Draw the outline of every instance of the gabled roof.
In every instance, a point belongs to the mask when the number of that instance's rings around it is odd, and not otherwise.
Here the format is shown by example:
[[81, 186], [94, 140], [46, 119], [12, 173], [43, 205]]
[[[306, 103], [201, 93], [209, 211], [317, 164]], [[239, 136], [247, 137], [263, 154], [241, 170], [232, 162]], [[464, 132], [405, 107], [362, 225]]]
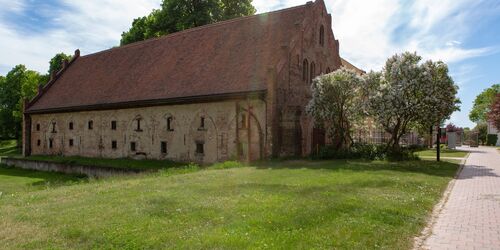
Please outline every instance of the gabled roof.
[[361, 75], [364, 74], [366, 74], [366, 71], [360, 69], [349, 62], [343, 58], [341, 58], [341, 62], [342, 66], [348, 69], [354, 70], [357, 73]]
[[279, 61], [281, 53], [276, 53], [284, 45], [289, 45], [294, 32], [299, 31], [304, 18], [307, 5], [248, 17], [239, 18], [183, 31], [158, 38], [135, 43], [76, 58], [63, 70], [54, 79], [28, 106], [26, 112], [30, 113], [60, 110], [77, 110], [83, 107], [128, 103], [216, 95], [223, 95], [267, 90], [266, 79], [269, 68], [274, 68]]

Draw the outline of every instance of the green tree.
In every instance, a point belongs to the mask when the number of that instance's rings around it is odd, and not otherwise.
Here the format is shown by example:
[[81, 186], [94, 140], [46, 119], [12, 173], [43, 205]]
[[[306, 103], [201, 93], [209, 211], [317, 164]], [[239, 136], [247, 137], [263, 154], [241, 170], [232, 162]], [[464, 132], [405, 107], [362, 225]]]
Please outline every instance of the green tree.
[[62, 69], [62, 61], [64, 60], [68, 60], [68, 62], [71, 58], [71, 56], [64, 53], [57, 53], [49, 62], [49, 69], [48, 73], [49, 75], [53, 72], [57, 72]]
[[160, 9], [154, 10], [147, 16], [134, 19], [132, 26], [128, 31], [122, 33], [122, 38], [119, 45], [125, 45], [131, 43], [180, 31], [187, 29], [238, 17], [252, 15], [256, 12], [252, 4], [252, 0], [164, 0]]
[[478, 123], [486, 122], [487, 118], [487, 114], [489, 111], [489, 109], [494, 101], [496, 94], [500, 93], [500, 84], [496, 84], [490, 87], [491, 88], [486, 89], [476, 97], [473, 107], [469, 114], [469, 117], [471, 121]]
[[41, 75], [37, 72], [29, 70], [28, 71], [24, 65], [17, 65], [12, 69], [0, 83], [0, 136], [4, 138], [20, 138], [21, 133], [22, 109], [22, 103], [24, 98], [32, 98], [36, 93], [36, 89], [40, 80]]
[[362, 79], [353, 71], [342, 68], [335, 72], [317, 77], [313, 82], [312, 87], [312, 98], [307, 107], [307, 112], [314, 117], [316, 124], [325, 126], [332, 141], [334, 149], [339, 150], [345, 150], [349, 148], [352, 143], [352, 125], [361, 117], [361, 93]]

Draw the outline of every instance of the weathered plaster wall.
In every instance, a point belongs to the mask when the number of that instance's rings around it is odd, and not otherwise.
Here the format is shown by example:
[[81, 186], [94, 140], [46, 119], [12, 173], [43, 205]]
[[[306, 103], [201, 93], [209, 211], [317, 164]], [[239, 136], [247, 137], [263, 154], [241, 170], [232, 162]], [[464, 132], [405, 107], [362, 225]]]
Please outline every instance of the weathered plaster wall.
[[[192, 161], [208, 163], [229, 159], [238, 159], [246, 160], [249, 153], [252, 160], [258, 159], [262, 156], [265, 142], [265, 102], [258, 99], [248, 100], [162, 106], [126, 109], [31, 115], [31, 154], [56, 155], [77, 155], [89, 157], [121, 158], [126, 157], [156, 159], [169, 159], [179, 161]], [[167, 142], [167, 153], [161, 153], [161, 142]], [[203, 144], [204, 154], [197, 153], [197, 143]], [[167, 130], [167, 121], [168, 117], [172, 117], [171, 125], [172, 131]], [[116, 121], [116, 130], [112, 130], [112, 121]], [[133, 141], [136, 145], [136, 151], [130, 149]], [[112, 141], [116, 141], [117, 149], [112, 148]], [[200, 127], [202, 116], [204, 120], [204, 127]], [[140, 131], [136, 124], [140, 119]], [[247, 111], [249, 106], [251, 111], [250, 116]], [[93, 128], [88, 128], [91, 120]], [[71, 130], [69, 123], [74, 123]], [[247, 145], [250, 139], [250, 147]], [[72, 147], [69, 140], [73, 142]]]

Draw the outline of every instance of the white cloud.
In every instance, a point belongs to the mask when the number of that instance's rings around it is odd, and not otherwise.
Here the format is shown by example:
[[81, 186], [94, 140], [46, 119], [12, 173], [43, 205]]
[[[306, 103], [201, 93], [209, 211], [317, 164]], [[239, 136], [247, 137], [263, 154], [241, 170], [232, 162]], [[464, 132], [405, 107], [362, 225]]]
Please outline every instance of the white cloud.
[[18, 13], [24, 10], [26, 6], [26, 2], [23, 0], [0, 0], [0, 6], [2, 6], [0, 9], [0, 16], [1, 14], [10, 13]]
[[[464, 48], [463, 43], [471, 26], [478, 17], [473, 15], [475, 8], [482, 1], [470, 0], [422, 0], [410, 2], [399, 0], [380, 0], [376, 1], [356, 0], [324, 0], [333, 18], [333, 30], [340, 43], [341, 55], [356, 65], [366, 70], [381, 68], [388, 56], [407, 50], [415, 51], [427, 58], [440, 59], [449, 63], [462, 61], [469, 58], [486, 55], [496, 50], [495, 48]], [[28, 67], [43, 72], [47, 70], [47, 61], [56, 53], [62, 51], [70, 53], [77, 48], [81, 48], [82, 54], [86, 54], [109, 48], [118, 44], [121, 32], [127, 30], [134, 18], [145, 15], [153, 9], [159, 7], [161, 0], [124, 0], [82, 1], [60, 0], [63, 7], [52, 14], [54, 27], [39, 33], [25, 34], [4, 22], [2, 13], [20, 13], [30, 6], [28, 0], [0, 0], [0, 54], [0, 74], [3, 74], [16, 64], [25, 63]], [[304, 4], [308, 0], [254, 0], [258, 13]]]
[[472, 11], [481, 1], [467, 0], [454, 0], [438, 1], [430, 0], [414, 1], [410, 6], [406, 1], [388, 0], [371, 1], [353, 0], [327, 0], [334, 22], [333, 31], [340, 40], [341, 55], [367, 70], [372, 69], [376, 70], [380, 69], [388, 56], [405, 51], [415, 51], [427, 59], [442, 60], [448, 63], [460, 62], [466, 59], [491, 54], [495, 49], [490, 47], [470, 48], [462, 48], [462, 41], [467, 38], [468, 31], [475, 17]]
[[[78, 1], [62, 0], [62, 9], [54, 9], [54, 13], [48, 13], [58, 17], [51, 20], [54, 27], [41, 33], [31, 32], [27, 34], [10, 25], [6, 25], [0, 16], [0, 60], [0, 74], [4, 74], [17, 64], [25, 64], [29, 68], [42, 72], [46, 72], [48, 68], [48, 62], [55, 54], [60, 52], [71, 53], [78, 48], [85, 54], [92, 53], [118, 45], [121, 33], [129, 28], [134, 18], [146, 15], [154, 8], [158, 8], [161, 0], [132, 0]], [[22, 12], [28, 6], [22, 1], [11, 2], [7, 0], [9, 11], [18, 13]], [[2, 5], [5, 0], [0, 0]]]

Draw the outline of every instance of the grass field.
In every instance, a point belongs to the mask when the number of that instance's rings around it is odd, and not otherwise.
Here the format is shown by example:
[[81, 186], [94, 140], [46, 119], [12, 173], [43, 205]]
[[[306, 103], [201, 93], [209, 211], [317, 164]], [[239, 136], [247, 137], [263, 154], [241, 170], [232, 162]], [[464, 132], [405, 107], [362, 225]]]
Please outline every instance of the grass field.
[[[156, 249], [160, 248], [221, 249], [278, 248], [282, 249], [313, 248], [369, 249], [373, 248], [402, 249], [411, 248], [412, 240], [424, 227], [426, 218], [456, 171], [458, 165], [444, 162], [419, 161], [398, 163], [351, 161], [278, 161], [260, 163], [254, 166], [229, 168], [240, 164], [222, 164], [202, 170], [195, 167], [163, 170], [158, 173], [134, 177], [105, 179], [28, 191], [0, 196], [0, 241], [5, 249]], [[0, 184], [5, 177], [0, 175]]]
[[[467, 151], [454, 150], [448, 149], [441, 149], [440, 154], [441, 157], [446, 157], [461, 158], [465, 157], [468, 153]], [[414, 153], [420, 157], [435, 157], [436, 155], [436, 150], [434, 149], [427, 149], [429, 150], [425, 150], [416, 152]]]

